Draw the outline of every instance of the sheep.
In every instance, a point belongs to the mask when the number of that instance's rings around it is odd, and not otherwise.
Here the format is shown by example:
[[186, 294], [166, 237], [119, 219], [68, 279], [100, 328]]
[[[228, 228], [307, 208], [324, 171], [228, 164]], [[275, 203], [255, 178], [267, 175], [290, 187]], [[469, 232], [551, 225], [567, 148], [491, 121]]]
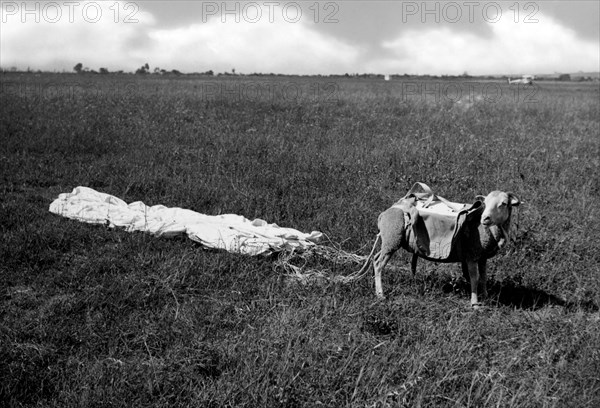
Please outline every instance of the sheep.
[[[486, 275], [486, 261], [496, 255], [509, 241], [509, 231], [512, 208], [520, 205], [520, 200], [514, 193], [498, 191], [493, 191], [485, 197], [480, 195], [475, 198], [483, 202], [482, 211], [473, 212], [475, 218], [481, 214], [480, 218], [465, 222], [457, 237], [453, 251], [449, 258], [442, 260], [429, 258], [417, 248], [411, 247], [407, 239], [406, 226], [410, 224], [414, 226], [419, 215], [414, 204], [415, 197], [409, 197], [402, 200], [379, 215], [378, 220], [379, 231], [373, 249], [361, 271], [366, 271], [371, 261], [374, 267], [375, 277], [375, 289], [377, 297], [384, 298], [381, 280], [381, 273], [395, 252], [401, 248], [413, 253], [411, 263], [411, 271], [414, 277], [416, 273], [417, 262], [419, 257], [436, 262], [453, 263], [460, 262], [464, 276], [471, 281], [471, 305], [473, 309], [478, 309], [483, 305], [479, 302], [478, 291], [482, 293], [482, 298], [487, 298]], [[381, 250], [372, 257], [379, 240], [381, 244]]]

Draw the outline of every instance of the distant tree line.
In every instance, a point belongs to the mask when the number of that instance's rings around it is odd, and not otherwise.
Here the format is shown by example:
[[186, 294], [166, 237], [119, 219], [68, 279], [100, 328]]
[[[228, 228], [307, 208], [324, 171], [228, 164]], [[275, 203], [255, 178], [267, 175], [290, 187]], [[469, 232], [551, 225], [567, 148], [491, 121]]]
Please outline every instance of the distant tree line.
[[[155, 67], [152, 71], [150, 68], [150, 64], [146, 63], [134, 71], [135, 75], [146, 75], [150, 74], [157, 75], [185, 75], [177, 69], [168, 70], [162, 69], [159, 67]], [[99, 71], [91, 70], [86, 67], [84, 67], [82, 63], [77, 63], [72, 69], [78, 74], [90, 73], [93, 74], [107, 74], [116, 73], [121, 74], [125, 72], [122, 70], [111, 72], [106, 68], [104, 67], [99, 68]], [[211, 70], [207, 70], [209, 71], [194, 74], [198, 75], [202, 75], [213, 76], [214, 72]]]
[[[151, 69], [149, 64], [146, 63], [135, 70], [133, 73], [137, 75], [167, 75], [208, 76], [241, 76], [252, 77], [256, 76], [265, 77], [273, 76], [284, 77], [308, 77], [341, 78], [384, 79], [397, 80], [420, 79], [429, 79], [454, 80], [459, 79], [480, 80], [484, 79], [491, 80], [501, 80], [506, 81], [507, 76], [497, 75], [488, 75], [474, 76], [467, 73], [466, 71], [460, 75], [438, 75], [400, 74], [391, 74], [387, 75], [371, 73], [320, 74], [310, 75], [293, 75], [273, 73], [266, 73], [254, 72], [246, 74], [236, 72], [236, 68], [232, 68], [230, 72], [215, 73], [212, 69], [204, 72], [195, 72], [183, 73], [176, 69], [168, 70], [157, 67]], [[585, 73], [582, 72], [581, 75], [576, 74], [572, 75], [567, 73], [553, 76], [546, 75], [536, 76], [535, 81], [575, 81], [579, 82], [592, 81], [600, 82], [600, 77], [595, 74]], [[97, 71], [84, 66], [80, 61], [73, 67], [73, 71], [78, 74], [99, 74], [103, 75], [114, 74], [132, 74], [132, 72], [126, 72], [122, 70], [112, 71], [105, 67], [100, 67]], [[26, 71], [21, 71], [16, 67], [12, 67], [8, 69], [0, 68], [0, 72], [13, 72], [44, 73], [40, 70], [33, 70], [28, 67]]]

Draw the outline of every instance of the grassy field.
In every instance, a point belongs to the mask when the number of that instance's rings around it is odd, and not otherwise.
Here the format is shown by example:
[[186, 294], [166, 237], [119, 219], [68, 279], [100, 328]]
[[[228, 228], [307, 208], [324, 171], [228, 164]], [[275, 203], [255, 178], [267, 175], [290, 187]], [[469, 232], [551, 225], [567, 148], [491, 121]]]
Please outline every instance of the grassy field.
[[[539, 82], [534, 88], [510, 88], [505, 83], [462, 81], [231, 77], [215, 78], [6, 74], [1, 75], [0, 158], [0, 405], [47, 407], [319, 407], [600, 407], [600, 106], [599, 84]], [[407, 272], [407, 255], [398, 253], [383, 278], [387, 301], [376, 301], [371, 277], [344, 285], [323, 278], [301, 282], [285, 274], [276, 256], [255, 258], [204, 249], [186, 238], [165, 239], [75, 222], [48, 212], [51, 200], [81, 184], [132, 201], [182, 207], [209, 214], [235, 213], [306, 231], [320, 230], [345, 251], [367, 255], [376, 234], [376, 217], [418, 181], [425, 182], [446, 198], [465, 202], [495, 189], [515, 192], [524, 201], [513, 222], [514, 242], [490, 263], [488, 275], [491, 298], [484, 312], [471, 312], [459, 266], [421, 262], [416, 280]], [[350, 274], [361, 267], [314, 258], [308, 264], [332, 276]]]

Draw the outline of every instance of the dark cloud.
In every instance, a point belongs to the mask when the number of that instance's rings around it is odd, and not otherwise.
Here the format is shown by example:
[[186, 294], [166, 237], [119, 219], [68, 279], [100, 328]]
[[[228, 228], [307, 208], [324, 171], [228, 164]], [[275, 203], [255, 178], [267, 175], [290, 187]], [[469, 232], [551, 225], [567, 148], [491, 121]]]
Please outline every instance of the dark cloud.
[[[544, 15], [551, 16], [573, 30], [581, 37], [590, 40], [598, 40], [600, 33], [600, 2], [595, 0], [587, 1], [525, 1], [521, 2], [509, 1], [358, 1], [301, 1], [297, 2], [285, 1], [204, 1], [200, 2], [188, 1], [168, 1], [145, 1], [137, 2], [141, 9], [151, 12], [157, 19], [159, 26], [167, 28], [202, 23], [209, 19], [222, 18], [231, 20], [236, 17], [230, 11], [239, 10], [243, 21], [245, 9], [253, 17], [256, 8], [244, 9], [251, 3], [259, 5], [264, 19], [268, 18], [270, 9], [268, 3], [277, 3], [281, 6], [300, 4], [302, 9], [302, 22], [312, 22], [316, 30], [334, 35], [340, 39], [363, 44], [372, 45], [396, 37], [402, 32], [408, 29], [418, 30], [444, 26], [458, 32], [468, 32], [483, 36], [490, 36], [491, 32], [487, 22], [493, 21], [496, 17], [515, 20], [522, 24], [526, 19], [533, 21]], [[273, 18], [282, 19], [279, 10]]]
[[586, 1], [548, 1], [538, 2], [540, 12], [554, 18], [565, 26], [574, 30], [580, 38], [593, 41], [598, 41], [600, 37], [600, 1], [592, 0]]
[[[180, 27], [202, 22], [202, 11], [203, 7], [202, 2], [196, 1], [165, 1], [147, 1], [137, 2], [140, 8], [153, 14], [157, 20], [158, 26], [166, 28]], [[219, 4], [221, 2], [212, 2]], [[212, 3], [210, 2], [203, 2], [205, 3]]]

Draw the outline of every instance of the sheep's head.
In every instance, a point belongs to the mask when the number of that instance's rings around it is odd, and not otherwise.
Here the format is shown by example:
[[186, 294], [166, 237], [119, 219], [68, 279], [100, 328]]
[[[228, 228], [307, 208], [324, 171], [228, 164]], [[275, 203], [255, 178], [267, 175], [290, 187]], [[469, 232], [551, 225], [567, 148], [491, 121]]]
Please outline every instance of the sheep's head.
[[510, 217], [512, 207], [520, 205], [520, 200], [515, 194], [498, 191], [493, 191], [485, 197], [481, 196], [476, 197], [483, 200], [485, 207], [481, 217], [481, 224], [485, 226], [498, 225], [503, 225]]

